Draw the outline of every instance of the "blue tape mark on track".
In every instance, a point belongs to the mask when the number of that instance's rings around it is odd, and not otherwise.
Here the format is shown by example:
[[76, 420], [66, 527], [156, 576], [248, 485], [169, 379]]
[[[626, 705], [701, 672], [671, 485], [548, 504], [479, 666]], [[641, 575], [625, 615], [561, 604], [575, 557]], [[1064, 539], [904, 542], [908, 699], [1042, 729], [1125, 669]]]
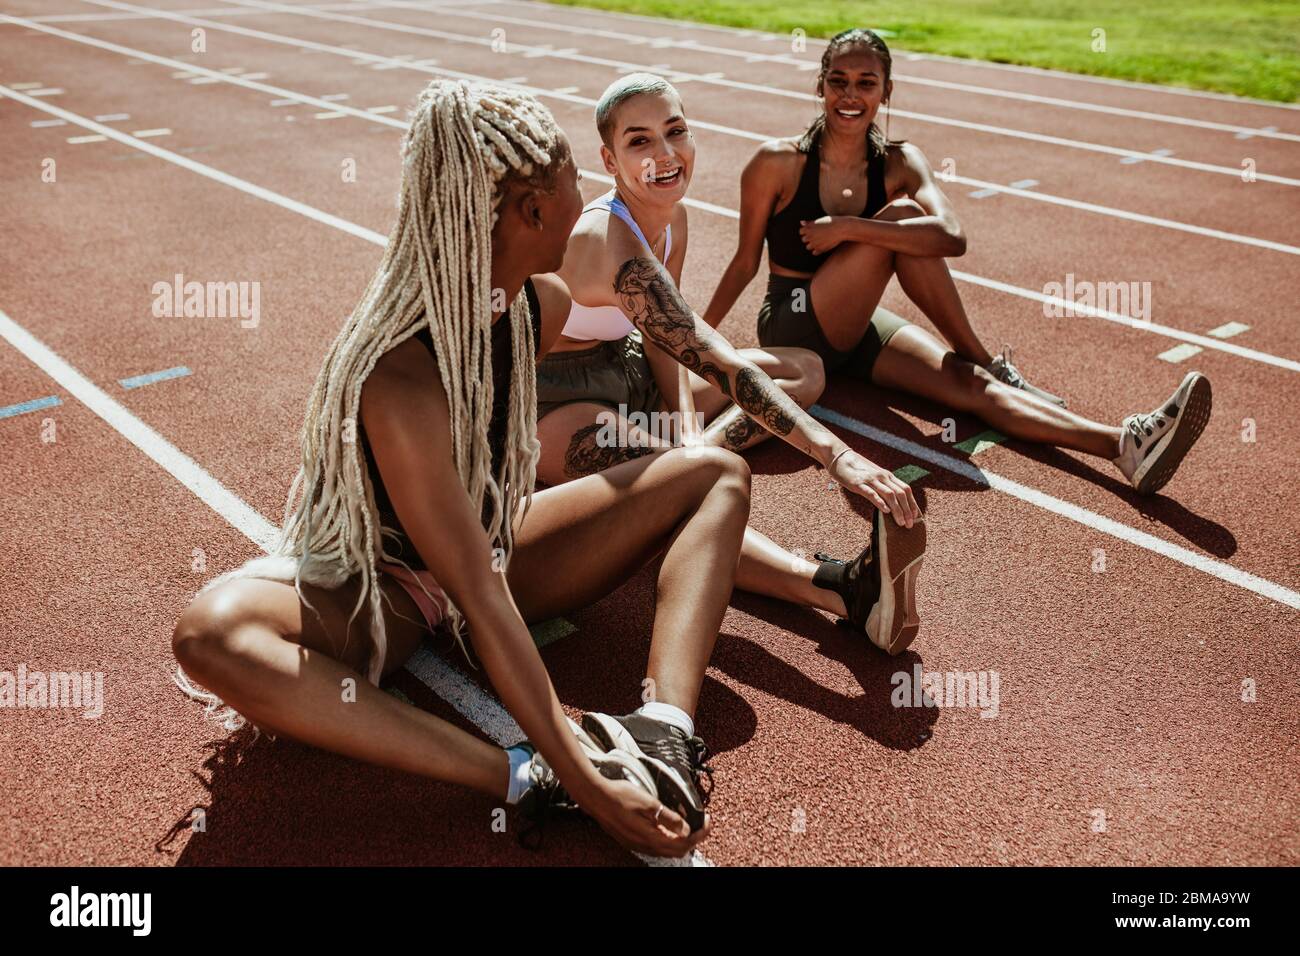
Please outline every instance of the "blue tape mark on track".
[[166, 380], [191, 375], [191, 369], [181, 366], [120, 380], [119, 384], [124, 388], [131, 389]]
[[0, 419], [14, 416], [62, 404], [61, 399], [56, 396], [49, 396], [0, 408]]

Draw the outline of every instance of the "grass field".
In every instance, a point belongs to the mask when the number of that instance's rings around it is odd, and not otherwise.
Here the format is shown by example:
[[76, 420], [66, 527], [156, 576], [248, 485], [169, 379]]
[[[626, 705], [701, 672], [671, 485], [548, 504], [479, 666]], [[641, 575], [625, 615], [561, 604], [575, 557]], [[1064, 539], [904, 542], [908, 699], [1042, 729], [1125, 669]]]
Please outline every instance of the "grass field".
[[[1118, 78], [1219, 91], [1288, 102], [1300, 98], [1300, 2], [1256, 0], [1086, 0], [883, 0], [879, 2], [784, 2], [780, 0], [550, 0], [560, 3], [779, 32], [802, 28], [808, 36], [825, 37], [852, 25], [888, 30], [891, 48], [1028, 65]], [[1104, 30], [1105, 52], [1094, 51], [1094, 30]]]

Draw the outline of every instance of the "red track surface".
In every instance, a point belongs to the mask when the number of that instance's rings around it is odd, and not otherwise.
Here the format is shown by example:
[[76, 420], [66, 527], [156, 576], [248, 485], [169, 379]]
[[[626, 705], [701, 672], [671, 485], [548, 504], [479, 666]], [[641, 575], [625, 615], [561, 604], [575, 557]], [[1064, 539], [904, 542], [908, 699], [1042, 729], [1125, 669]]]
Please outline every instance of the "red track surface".
[[[1293, 412], [1297, 371], [1210, 349], [1175, 367], [1155, 358], [1179, 341], [1095, 318], [1045, 319], [1036, 301], [966, 283], [959, 285], [986, 342], [1012, 341], [1030, 375], [1102, 421], [1156, 404], [1192, 365], [1213, 378], [1216, 413], [1199, 446], [1161, 497], [1138, 501], [1108, 466], [1011, 442], [971, 459], [980, 468], [1087, 511], [1076, 521], [861, 437], [845, 437], [888, 468], [921, 463], [931, 545], [921, 583], [922, 637], [903, 658], [888, 659], [816, 613], [737, 593], [705, 684], [698, 727], [716, 754], [715, 833], [703, 850], [715, 863], [1300, 863], [1294, 607], [1099, 530], [1105, 518], [1295, 591], [1300, 585]], [[0, 741], [13, 758], [0, 786], [0, 863], [633, 863], [592, 826], [555, 826], [538, 858], [491, 829], [491, 801], [447, 786], [374, 769], [292, 744], [262, 742], [234, 757], [171, 683], [170, 628], [201, 580], [254, 554], [249, 540], [10, 345], [0, 346], [0, 407], [57, 394], [60, 407], [0, 420], [1, 669], [104, 671], [106, 711], [97, 721], [58, 711], [0, 711]], [[0, 252], [0, 309], [270, 520], [277, 519], [294, 466], [302, 405], [325, 348], [371, 275], [380, 247], [114, 141], [69, 145], [78, 126], [31, 127], [51, 115], [2, 97], [4, 244]], [[65, 91], [40, 100], [83, 117], [128, 112], [117, 130], [171, 129], [148, 142], [382, 234], [389, 229], [398, 179], [398, 129], [352, 116], [321, 121], [312, 105], [269, 106], [272, 96], [225, 83], [191, 85], [167, 67], [0, 22], [0, 86], [36, 82]], [[1294, 361], [1300, 337], [1290, 315], [1295, 255], [1008, 195], [972, 200], [973, 186], [948, 186], [972, 243], [960, 270], [1034, 292], [1063, 278], [1151, 281], [1154, 322], [1198, 335], [1232, 320], [1252, 326], [1230, 342]], [[910, 75], [1297, 134], [1300, 118], [1283, 108], [899, 56], [895, 108], [1237, 168], [1253, 157], [1261, 173], [1300, 177], [1295, 142], [908, 84]], [[960, 176], [1004, 184], [1032, 177], [1034, 191], [1296, 246], [1297, 188], [1004, 136], [893, 116], [890, 133], [916, 141], [936, 164], [952, 156]], [[346, 107], [408, 106], [431, 75], [208, 28], [206, 55], [189, 54], [191, 23], [139, 18], [55, 21], [49, 26], [196, 65], [269, 74], [261, 82], [315, 97], [347, 92]], [[594, 100], [615, 68], [556, 55], [526, 58], [452, 40], [260, 9], [211, 22], [503, 79]], [[562, 699], [575, 710], [631, 708], [642, 676], [653, 604], [649, 573], [572, 619], [579, 631], [543, 652]], [[793, 451], [769, 444], [754, 453], [753, 524], [789, 547], [850, 553], [868, 533], [861, 512]], [[780, 42], [537, 4], [503, 3], [434, 12], [374, 7], [337, 13], [485, 39], [502, 16], [768, 53], [785, 52]], [[803, 91], [812, 77], [789, 65], [504, 22], [509, 42]], [[811, 115], [808, 102], [696, 81], [680, 84], [690, 118], [763, 135], [790, 135]], [[943, 409], [856, 383], [834, 383], [821, 405], [962, 461], [940, 438]], [[154, 319], [150, 286], [180, 273], [191, 279], [260, 281], [262, 321]], [[919, 664], [929, 671], [998, 671], [1001, 713], [890, 706], [891, 676]], [[701, 129], [692, 198], [735, 209], [738, 170], [756, 144], [743, 136]], [[694, 208], [685, 293], [701, 309], [733, 247], [735, 220]], [[589, 105], [549, 98], [585, 169], [599, 169]], [[11, 15], [118, 13], [95, 3], [3, 0]], [[755, 281], [722, 329], [749, 346], [762, 281]], [[473, 726], [406, 672], [395, 687], [436, 714]], [[119, 379], [181, 365], [193, 375], [127, 391]], [[223, 4], [157, 0], [155, 10], [213, 9]], [[192, 807], [208, 808], [208, 832], [189, 832]], [[40, 182], [44, 158], [57, 160], [57, 183]], [[885, 304], [918, 319], [894, 287]], [[344, 159], [356, 159], [357, 183], [340, 181]], [[206, 553], [208, 575], [190, 570], [195, 547]], [[40, 441], [43, 419], [56, 420], [58, 441]], [[1258, 702], [1240, 701], [1244, 678], [1255, 680]], [[1256, 421], [1257, 442], [1240, 439], [1245, 418]], [[1106, 571], [1092, 571], [1095, 548], [1106, 549]], [[959, 440], [984, 429], [958, 418]]]

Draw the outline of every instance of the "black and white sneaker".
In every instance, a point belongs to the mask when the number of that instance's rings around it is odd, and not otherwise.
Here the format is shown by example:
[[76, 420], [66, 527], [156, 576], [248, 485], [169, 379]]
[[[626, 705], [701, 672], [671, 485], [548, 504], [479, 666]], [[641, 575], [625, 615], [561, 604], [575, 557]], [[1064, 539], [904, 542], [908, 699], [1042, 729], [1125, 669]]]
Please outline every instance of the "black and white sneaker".
[[[531, 754], [528, 769], [530, 785], [516, 805], [519, 812], [533, 824], [520, 834], [520, 842], [533, 848], [540, 844], [541, 833], [548, 818], [556, 814], [580, 815], [581, 809], [564, 788], [549, 764], [530, 742], [526, 741], [514, 746], [525, 748]], [[654, 779], [640, 761], [623, 752], [613, 752], [599, 745], [575, 722], [568, 720], [568, 724], [577, 737], [581, 748], [602, 776], [608, 779], [628, 781], [640, 787], [653, 796], [659, 794]]]
[[814, 584], [840, 594], [848, 613], [845, 623], [866, 634], [873, 643], [891, 655], [902, 653], [913, 641], [919, 632], [919, 616], [916, 609], [916, 583], [923, 560], [927, 538], [925, 516], [914, 522], [912, 529], [902, 526], [878, 510], [873, 516], [871, 545], [849, 563], [822, 553], [814, 555], [821, 563], [814, 576]]
[[1063, 407], [1067, 405], [1066, 400], [1029, 383], [1018, 369], [1011, 361], [1011, 350], [1009, 346], [1004, 346], [1002, 354], [995, 357], [985, 368], [998, 381], [1009, 386], [1023, 391], [1045, 401]]
[[1193, 371], [1188, 374], [1174, 393], [1162, 406], [1147, 414], [1136, 414], [1126, 417], [1121, 424], [1120, 455], [1113, 461], [1140, 495], [1151, 494], [1161, 489], [1170, 480], [1183, 459], [1205, 428], [1212, 410], [1212, 392], [1209, 380], [1201, 373]]
[[708, 790], [700, 791], [700, 775], [708, 775], [711, 784], [712, 769], [705, 764], [707, 749], [700, 738], [687, 735], [679, 729], [642, 715], [613, 716], [597, 713], [587, 713], [582, 720], [582, 726], [599, 745], [612, 752], [620, 751], [638, 759], [653, 778], [661, 802], [686, 820], [693, 833], [704, 825]]

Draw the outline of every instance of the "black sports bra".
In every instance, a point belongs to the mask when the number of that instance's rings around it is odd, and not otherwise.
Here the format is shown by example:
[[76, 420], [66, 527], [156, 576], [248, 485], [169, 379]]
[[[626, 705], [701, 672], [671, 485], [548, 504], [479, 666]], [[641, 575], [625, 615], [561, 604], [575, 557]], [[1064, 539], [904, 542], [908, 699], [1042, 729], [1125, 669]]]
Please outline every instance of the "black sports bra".
[[[508, 313], [494, 323], [491, 335], [492, 347], [493, 405], [488, 434], [492, 457], [492, 474], [498, 474], [504, 455], [504, 445], [508, 422], [511, 378], [514, 362], [511, 326]], [[385, 535], [384, 546], [388, 553], [399, 555], [413, 570], [424, 570], [426, 565], [404, 532], [380, 475], [363, 427], [358, 425], [369, 476], [373, 488], [381, 525], [398, 533], [395, 540]], [[534, 349], [540, 338], [541, 308], [532, 280], [528, 278], [523, 285], [530, 312]], [[422, 327], [414, 336], [435, 356], [435, 351], [428, 327]], [[481, 520], [486, 528], [489, 518], [490, 503], [485, 501]]]
[[[789, 203], [769, 219], [766, 230], [766, 239], [770, 262], [789, 270], [814, 274], [829, 253], [815, 255], [806, 248], [800, 235], [802, 221], [813, 221], [827, 214], [822, 205], [819, 192], [820, 164], [820, 134], [810, 147], [795, 195]], [[863, 219], [872, 217], [886, 205], [885, 178], [885, 155], [870, 155], [867, 169], [868, 193], [865, 207], [860, 215]]]

